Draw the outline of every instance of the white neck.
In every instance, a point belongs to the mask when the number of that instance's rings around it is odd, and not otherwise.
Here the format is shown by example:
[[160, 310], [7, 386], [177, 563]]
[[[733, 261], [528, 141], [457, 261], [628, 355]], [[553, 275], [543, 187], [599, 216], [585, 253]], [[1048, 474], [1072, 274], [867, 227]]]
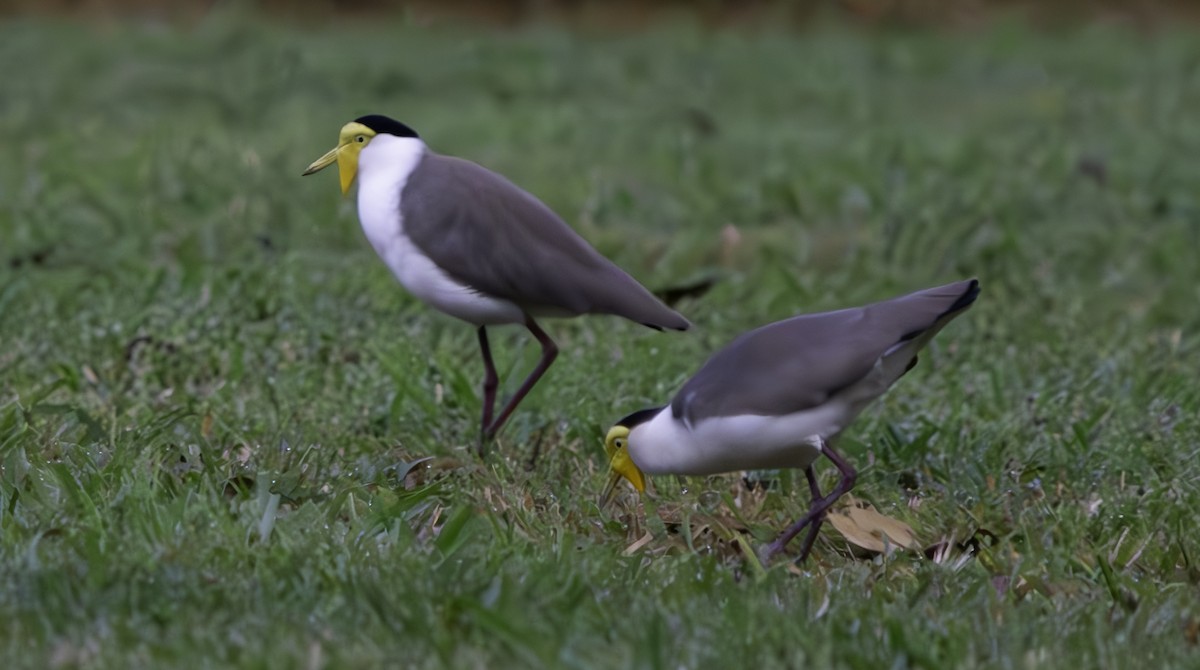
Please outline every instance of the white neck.
[[674, 472], [673, 466], [680, 458], [679, 450], [686, 451], [691, 441], [687, 432], [680, 423], [674, 421], [671, 412], [671, 405], [666, 405], [653, 418], [635, 426], [631, 430], [627, 440], [630, 457], [639, 468], [647, 474], [666, 474]]
[[402, 187], [413, 170], [418, 166], [427, 149], [422, 139], [382, 134], [374, 137], [361, 151], [358, 158], [358, 178], [360, 182], [360, 193], [371, 184], [388, 184], [392, 188], [398, 189]]
[[425, 153], [425, 145], [420, 139], [399, 137], [390, 135], [377, 135], [359, 153], [357, 178], [358, 184], [357, 202], [359, 218], [366, 236], [382, 259], [391, 264], [390, 251], [402, 229], [399, 206], [402, 193], [407, 180], [420, 163]]

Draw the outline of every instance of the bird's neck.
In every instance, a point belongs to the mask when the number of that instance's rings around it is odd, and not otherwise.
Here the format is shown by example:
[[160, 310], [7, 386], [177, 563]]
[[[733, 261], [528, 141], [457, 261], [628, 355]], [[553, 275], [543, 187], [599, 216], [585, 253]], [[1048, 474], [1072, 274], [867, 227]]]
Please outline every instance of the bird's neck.
[[382, 183], [394, 188], [398, 185], [402, 186], [417, 167], [427, 152], [426, 144], [418, 138], [378, 135], [360, 152], [358, 169], [361, 188], [369, 183]]
[[672, 472], [673, 463], [679, 458], [679, 451], [686, 452], [691, 440], [682, 424], [673, 419], [670, 404], [659, 410], [653, 417], [633, 427], [628, 437], [628, 447], [630, 456], [636, 465], [647, 474], [660, 474]]

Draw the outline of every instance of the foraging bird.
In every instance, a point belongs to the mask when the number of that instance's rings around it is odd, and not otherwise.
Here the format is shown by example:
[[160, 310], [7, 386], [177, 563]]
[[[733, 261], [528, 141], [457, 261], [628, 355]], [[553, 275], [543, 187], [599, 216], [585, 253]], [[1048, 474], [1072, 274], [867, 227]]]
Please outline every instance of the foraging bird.
[[[631, 276], [600, 254], [542, 202], [496, 173], [466, 160], [433, 153], [411, 128], [386, 116], [368, 115], [342, 126], [337, 146], [309, 166], [303, 174], [307, 176], [337, 162], [343, 195], [358, 179], [357, 212], [367, 240], [403, 286], [424, 303], [476, 326], [485, 369], [480, 448], [497, 433], [518, 405], [555, 360], [558, 347], [536, 322], [535, 317], [611, 313], [656, 329], [686, 330], [691, 325], [685, 318], [659, 301]], [[498, 380], [487, 337], [487, 325], [523, 324], [541, 344], [541, 360], [497, 416], [493, 417]]]
[[[806, 527], [810, 527], [798, 560], [803, 560], [810, 551], [827, 509], [854, 486], [857, 472], [831, 445], [854, 418], [916, 364], [919, 351], [948, 323], [972, 305], [980, 292], [978, 281], [973, 279], [921, 291], [858, 308], [797, 316], [744, 333], [710, 358], [666, 406], [646, 409], [628, 415], [609, 430], [605, 443], [612, 471], [600, 504], [607, 504], [623, 477], [640, 493], [645, 489], [645, 474], [707, 475], [733, 471], [781, 468], [804, 468], [812, 498], [810, 510], [761, 552], [764, 563]], [[812, 465], [823, 454], [838, 468], [841, 478], [831, 494], [822, 497]]]

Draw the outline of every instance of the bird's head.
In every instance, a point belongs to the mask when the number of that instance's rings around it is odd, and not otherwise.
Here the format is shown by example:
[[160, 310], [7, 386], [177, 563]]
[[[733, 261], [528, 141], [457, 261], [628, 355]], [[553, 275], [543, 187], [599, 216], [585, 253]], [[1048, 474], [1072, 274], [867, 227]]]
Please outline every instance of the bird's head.
[[367, 115], [346, 124], [341, 129], [337, 146], [315, 161], [302, 173], [306, 176], [315, 173], [337, 161], [342, 192], [347, 193], [352, 185], [358, 170], [360, 153], [371, 143], [372, 139], [380, 135], [417, 138], [417, 133], [406, 125], [388, 117], [379, 115]]
[[608, 432], [605, 439], [605, 447], [611, 470], [610, 476], [601, 498], [601, 507], [607, 505], [615, 493], [616, 487], [622, 479], [629, 481], [639, 493], [644, 492], [646, 479], [644, 474], [631, 457], [629, 446], [636, 428], [658, 414], [661, 409], [656, 407], [638, 411], [618, 421]]

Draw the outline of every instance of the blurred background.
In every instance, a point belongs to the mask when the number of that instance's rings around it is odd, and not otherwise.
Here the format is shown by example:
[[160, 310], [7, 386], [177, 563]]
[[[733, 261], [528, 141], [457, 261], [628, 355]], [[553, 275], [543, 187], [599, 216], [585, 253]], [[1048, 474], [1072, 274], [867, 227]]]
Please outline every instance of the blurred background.
[[[820, 0], [809, 2], [793, 0], [449, 0], [260, 0], [240, 3], [274, 15], [297, 18], [316, 19], [332, 16], [364, 16], [397, 13], [426, 18], [466, 18], [506, 24], [545, 20], [596, 21], [606, 25], [630, 27], [648, 21], [684, 15], [709, 23], [726, 25], [766, 18], [795, 27], [815, 19], [833, 15], [852, 21], [897, 24], [967, 25], [1002, 15], [1017, 15], [1041, 23], [1062, 23], [1098, 19], [1126, 21], [1147, 25], [1166, 20], [1194, 20], [1200, 16], [1200, 4], [1187, 0], [1060, 0], [1052, 3], [1029, 0]], [[31, 12], [55, 14], [195, 16], [230, 3], [219, 0], [183, 0], [167, 3], [145, 0], [3, 0], [0, 9], [10, 15]]]
[[[374, 667], [413, 657], [429, 667], [584, 667], [599, 657], [618, 667], [900, 667], [1047, 666], [1192, 667], [1200, 626], [1194, 521], [1200, 510], [1200, 262], [1200, 2], [835, 1], [211, 2], [0, 0], [0, 481], [0, 645], [8, 667], [171, 666], [215, 656], [222, 667]], [[695, 481], [691, 492], [662, 477], [656, 511], [627, 498], [608, 512], [594, 506], [606, 467], [600, 441], [614, 419], [667, 400], [710, 353], [750, 327], [794, 314], [863, 303], [970, 276], [984, 286], [979, 303], [940, 334], [913, 371], [845, 434], [842, 447], [862, 471], [856, 493], [932, 542], [988, 531], [997, 543], [948, 567], [913, 556], [861, 562], [823, 531], [811, 579], [781, 568], [759, 576], [737, 541], [766, 541], [806, 505], [803, 477], [750, 493], [735, 476]], [[386, 113], [416, 128], [433, 150], [479, 161], [542, 199], [606, 255], [673, 300], [697, 327], [685, 335], [660, 334], [611, 318], [546, 323], [563, 354], [507, 427], [491, 462], [465, 455], [477, 433], [480, 371], [473, 330], [416, 303], [375, 258], [332, 171], [301, 178], [303, 168], [332, 147], [342, 124], [366, 113]], [[507, 389], [533, 365], [537, 349], [514, 328], [491, 339]]]

